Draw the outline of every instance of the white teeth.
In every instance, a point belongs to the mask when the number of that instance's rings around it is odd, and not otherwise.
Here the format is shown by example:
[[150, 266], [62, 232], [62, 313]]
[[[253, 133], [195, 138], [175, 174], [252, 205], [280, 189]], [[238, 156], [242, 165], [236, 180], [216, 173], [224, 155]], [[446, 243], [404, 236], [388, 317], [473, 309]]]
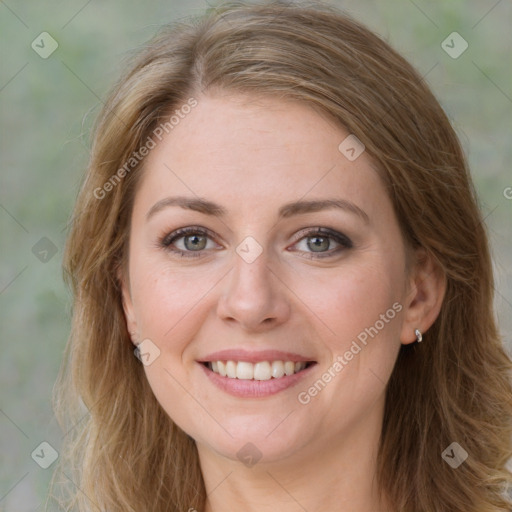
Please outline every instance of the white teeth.
[[231, 360], [227, 361], [213, 361], [209, 363], [208, 367], [214, 372], [229, 378], [237, 378], [243, 380], [258, 380], [262, 381], [292, 375], [302, 370], [306, 367], [306, 362], [280, 361], [262, 361], [254, 364], [249, 362], [241, 361], [237, 362]]
[[290, 361], [286, 361], [284, 364], [284, 370], [286, 375], [288, 376], [293, 374], [295, 370], [295, 365], [294, 363]]
[[245, 379], [249, 380], [253, 378], [253, 374], [254, 370], [252, 364], [248, 362], [238, 362], [236, 372], [236, 377], [239, 379]]
[[[218, 373], [222, 376], [227, 376], [225, 365], [225, 363], [221, 361], [219, 361], [217, 362], [218, 368]], [[213, 368], [212, 366], [212, 369], [214, 372]], [[212, 365], [213, 367], [213, 362]]]
[[225, 366], [227, 375], [230, 378], [236, 378], [237, 374], [237, 365], [238, 364], [233, 361], [227, 361]]
[[271, 370], [271, 366], [269, 362], [263, 361], [265, 362], [259, 362], [254, 365], [254, 379], [257, 380], [270, 380], [272, 376]]
[[277, 378], [283, 377], [285, 373], [284, 370], [284, 365], [283, 361], [275, 361], [273, 362], [272, 363], [272, 377]]

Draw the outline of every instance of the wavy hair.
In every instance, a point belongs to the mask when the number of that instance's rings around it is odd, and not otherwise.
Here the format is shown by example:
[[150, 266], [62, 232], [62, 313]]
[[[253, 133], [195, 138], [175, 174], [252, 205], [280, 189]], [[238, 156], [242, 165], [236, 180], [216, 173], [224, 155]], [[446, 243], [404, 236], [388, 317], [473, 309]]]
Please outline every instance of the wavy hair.
[[[167, 25], [131, 59], [127, 70], [112, 89], [95, 124], [90, 162], [73, 213], [64, 258], [64, 275], [73, 293], [72, 328], [55, 391], [54, 407], [65, 434], [60, 465], [54, 475], [53, 494], [66, 510], [90, 510], [163, 512], [204, 509], [206, 494], [194, 441], [169, 418], [152, 393], [127, 331], [118, 276], [125, 270], [133, 199], [144, 165], [144, 158], [131, 160], [153, 135], [156, 128], [191, 99], [214, 89], [300, 101], [327, 116], [360, 139], [379, 168], [408, 247], [423, 247], [445, 273], [447, 288], [440, 314], [420, 344], [402, 346], [387, 388], [378, 464], [378, 485], [397, 512], [502, 512], [510, 510], [512, 475], [506, 465], [512, 454], [512, 364], [497, 329], [493, 308], [493, 275], [487, 237], [468, 167], [460, 143], [445, 113], [418, 72], [380, 37], [339, 11], [324, 5], [280, 2], [229, 3], [208, 11], [200, 17]], [[470, 455], [461, 466], [453, 470], [440, 455], [452, 442], [458, 442]]]

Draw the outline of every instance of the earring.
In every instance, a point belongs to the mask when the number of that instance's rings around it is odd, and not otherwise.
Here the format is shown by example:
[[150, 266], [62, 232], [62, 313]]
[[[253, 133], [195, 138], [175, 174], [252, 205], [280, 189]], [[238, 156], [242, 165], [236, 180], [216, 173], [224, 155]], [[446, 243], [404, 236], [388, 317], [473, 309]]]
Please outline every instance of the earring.
[[418, 343], [422, 341], [422, 334], [420, 330], [419, 329], [415, 329], [416, 340]]

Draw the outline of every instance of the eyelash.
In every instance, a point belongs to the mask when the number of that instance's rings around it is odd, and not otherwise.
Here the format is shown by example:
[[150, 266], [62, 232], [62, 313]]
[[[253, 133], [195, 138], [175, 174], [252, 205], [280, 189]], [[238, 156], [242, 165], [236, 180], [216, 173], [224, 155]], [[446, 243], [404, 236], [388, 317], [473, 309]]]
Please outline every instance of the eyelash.
[[[318, 236], [333, 240], [341, 246], [328, 252], [320, 253], [309, 252], [309, 259], [318, 259], [330, 257], [336, 255], [343, 250], [352, 248], [354, 243], [345, 235], [336, 231], [326, 228], [318, 227], [298, 232], [302, 236], [295, 241], [294, 245], [303, 239]], [[182, 228], [165, 235], [159, 241], [159, 246], [182, 257], [200, 257], [206, 249], [198, 251], [185, 251], [176, 248], [172, 248], [172, 244], [177, 240], [192, 235], [206, 236], [213, 238], [211, 233], [207, 230], [203, 228], [190, 226], [192, 227]]]

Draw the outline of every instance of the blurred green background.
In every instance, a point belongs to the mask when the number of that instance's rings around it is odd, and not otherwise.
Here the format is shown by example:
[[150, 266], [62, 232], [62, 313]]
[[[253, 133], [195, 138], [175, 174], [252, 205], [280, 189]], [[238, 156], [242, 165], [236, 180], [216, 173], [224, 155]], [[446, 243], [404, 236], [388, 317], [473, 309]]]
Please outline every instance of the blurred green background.
[[[200, 13], [210, 6], [205, 1], [112, 1], [86, 0], [32, 2], [0, 1], [0, 130], [0, 224], [1, 232], [0, 291], [0, 363], [0, 511], [41, 511], [52, 469], [42, 469], [30, 456], [43, 440], [59, 450], [62, 438], [51, 408], [51, 395], [70, 326], [70, 296], [61, 279], [61, 261], [67, 223], [88, 156], [90, 128], [109, 88], [123, 68], [123, 60], [134, 49], [151, 37], [162, 23]], [[384, 0], [379, 1], [329, 1], [345, 10], [383, 36], [423, 74], [451, 118], [468, 156], [492, 243], [496, 275], [496, 309], [502, 333], [510, 345], [512, 328], [512, 187], [512, 139], [512, 65], [512, 6], [509, 1], [480, 1], [454, 0], [442, 2]], [[455, 30], [470, 46], [455, 60], [440, 45]], [[31, 46], [34, 40], [40, 54], [50, 49], [50, 38], [41, 43], [40, 33], [48, 32], [59, 46], [48, 58], [42, 58]]]

